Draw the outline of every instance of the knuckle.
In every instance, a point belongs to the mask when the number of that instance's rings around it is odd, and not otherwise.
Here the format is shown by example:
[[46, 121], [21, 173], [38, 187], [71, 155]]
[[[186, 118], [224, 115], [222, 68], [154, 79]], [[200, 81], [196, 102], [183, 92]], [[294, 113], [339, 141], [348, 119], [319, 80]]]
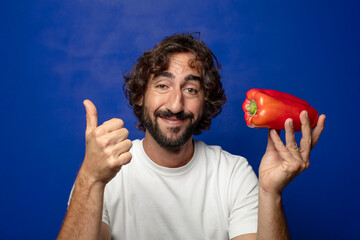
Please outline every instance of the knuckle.
[[102, 138], [104, 139], [99, 140], [99, 145], [103, 147], [104, 148], [105, 148], [110, 145], [111, 142], [110, 139], [106, 138]]
[[298, 150], [298, 146], [297, 146], [296, 142], [292, 142], [288, 144], [287, 147], [289, 149], [294, 150]]
[[286, 153], [289, 151], [287, 147], [283, 146], [285, 147], [280, 148], [280, 150], [281, 152]]
[[306, 163], [304, 162], [303, 161], [300, 165], [300, 169], [298, 170], [302, 170], [306, 169]]
[[298, 172], [300, 169], [301, 171], [302, 165], [299, 161], [294, 161], [292, 164], [292, 168], [291, 168], [293, 172]]
[[122, 165], [120, 164], [119, 163], [116, 159], [112, 159], [112, 160], [108, 162], [108, 167], [111, 169], [116, 169], [120, 167]]
[[103, 151], [106, 158], [107, 156], [107, 158], [112, 156], [113, 155], [113, 151], [108, 148], [105, 148]]
[[295, 161], [292, 165], [292, 170], [293, 172], [297, 172], [299, 173], [305, 170], [309, 167], [309, 161]]
[[304, 170], [309, 168], [310, 164], [309, 160], [308, 162], [307, 160], [304, 164]]
[[126, 145], [129, 149], [132, 147], [132, 141], [129, 139], [125, 139], [124, 141]]
[[312, 141], [312, 139], [309, 135], [309, 137], [307, 137], [304, 139], [306, 143], [311, 145]]
[[121, 161], [122, 165], [124, 165], [130, 162], [132, 158], [132, 154], [130, 152], [126, 152], [122, 154], [121, 157]]
[[122, 131], [125, 138], [127, 138], [129, 135], [129, 133], [128, 129], [124, 128], [122, 128]]
[[121, 150], [121, 154], [125, 152], [130, 150], [132, 146], [132, 141], [128, 139], [126, 139], [119, 144], [121, 145], [118, 145], [117, 149], [120, 150]]
[[101, 127], [100, 129], [99, 127], [93, 130], [94, 137], [95, 136], [97, 138], [103, 135], [103, 131]]

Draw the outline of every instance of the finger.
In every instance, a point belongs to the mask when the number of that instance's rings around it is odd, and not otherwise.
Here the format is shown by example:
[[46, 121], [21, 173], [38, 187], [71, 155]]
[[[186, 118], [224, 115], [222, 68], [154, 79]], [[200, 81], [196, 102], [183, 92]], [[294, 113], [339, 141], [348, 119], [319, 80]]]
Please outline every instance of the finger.
[[291, 158], [291, 154], [287, 148], [283, 143], [277, 131], [277, 130], [272, 129], [270, 132], [270, 136], [272, 141], [273, 141], [275, 148], [278, 152], [279, 153], [281, 158], [286, 160]]
[[293, 120], [289, 118], [289, 119], [286, 120], [284, 124], [285, 132], [285, 136], [286, 146], [289, 151], [297, 158], [301, 157], [300, 156], [298, 147], [296, 142], [294, 130], [293, 124]]
[[272, 133], [270, 132], [275, 131], [273, 132], [279, 136], [280, 136], [280, 131], [282, 130], [269, 129], [268, 136], [268, 143], [266, 149], [267, 150], [276, 150], [276, 148], [273, 140], [272, 139], [271, 135]]
[[268, 143], [266, 149], [266, 151], [270, 150], [274, 150], [276, 149], [273, 141], [271, 137], [271, 129], [269, 129], [268, 134]]
[[311, 129], [311, 124], [308, 115], [307, 111], [302, 111], [300, 115], [302, 137], [300, 141], [301, 154], [302, 154], [304, 160], [308, 160], [309, 158], [310, 153], [312, 144]]
[[311, 148], [312, 148], [317, 144], [321, 134], [324, 128], [324, 127], [326, 116], [322, 114], [321, 116], [320, 114], [316, 127], [313, 129], [312, 134], [312, 144]]
[[124, 123], [121, 119], [115, 118], [114, 118], [105, 122], [100, 126], [105, 133], [109, 133], [120, 129], [123, 128], [124, 124]]
[[93, 130], [94, 129], [98, 126], [98, 117], [97, 110], [94, 104], [89, 100], [85, 100], [83, 103], [85, 107], [86, 111], [86, 119], [87, 125], [86, 130], [89, 131]]
[[122, 154], [122, 153], [127, 152], [131, 149], [132, 145], [132, 141], [128, 139], [125, 140], [116, 144], [115, 146], [115, 150], [114, 155], [117, 157]]
[[122, 156], [122, 155], [129, 156], [128, 153], [130, 150], [132, 146], [132, 141], [128, 139], [125, 140], [113, 146], [111, 146], [111, 155], [110, 166], [112, 169], [116, 169], [120, 170], [121, 166], [127, 163], [127, 162], [131, 160], [127, 157]]
[[122, 128], [117, 130], [116, 130], [107, 134], [106, 135], [109, 144], [116, 144], [121, 142], [128, 138], [129, 134], [129, 132], [126, 128]]
[[130, 162], [132, 158], [132, 154], [129, 152], [124, 152], [126, 153], [122, 153], [118, 158], [118, 159], [121, 164], [121, 165], [125, 165], [129, 163]]
[[117, 150], [114, 157], [119, 165], [123, 165], [128, 163], [131, 159], [131, 155], [129, 152], [132, 146], [132, 141], [128, 139], [127, 139], [116, 145]]

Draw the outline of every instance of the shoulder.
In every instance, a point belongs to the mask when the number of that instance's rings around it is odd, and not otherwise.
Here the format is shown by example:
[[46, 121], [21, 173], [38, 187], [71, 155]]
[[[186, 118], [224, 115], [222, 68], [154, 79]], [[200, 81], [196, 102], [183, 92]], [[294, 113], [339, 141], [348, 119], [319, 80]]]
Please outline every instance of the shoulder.
[[196, 141], [196, 147], [199, 148], [202, 153], [203, 156], [205, 157], [209, 160], [226, 165], [230, 166], [247, 164], [247, 160], [243, 156], [237, 155], [230, 153], [222, 148], [222, 147], [215, 145], [209, 145], [201, 141]]
[[221, 180], [229, 183], [233, 181], [240, 183], [244, 181], [245, 179], [250, 180], [253, 182], [257, 182], [257, 178], [253, 169], [246, 159], [242, 156], [233, 154], [223, 149], [219, 146], [213, 145], [208, 145], [201, 141], [197, 141], [196, 146], [200, 148], [202, 153], [201, 156], [206, 158], [206, 163], [213, 166], [211, 169], [215, 170], [218, 174], [219, 180]]

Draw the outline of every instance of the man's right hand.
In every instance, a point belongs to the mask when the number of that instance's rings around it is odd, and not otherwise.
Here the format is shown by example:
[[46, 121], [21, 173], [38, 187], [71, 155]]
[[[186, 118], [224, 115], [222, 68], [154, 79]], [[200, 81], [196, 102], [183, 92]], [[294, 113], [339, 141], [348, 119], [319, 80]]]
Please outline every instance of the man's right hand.
[[85, 157], [82, 165], [75, 182], [75, 186], [69, 207], [64, 221], [57, 239], [99, 239], [100, 234], [106, 234], [107, 238], [110, 239], [109, 227], [102, 226], [102, 216], [104, 189], [107, 183], [118, 173], [122, 166], [130, 162], [131, 158], [129, 151], [133, 143], [127, 138], [129, 133], [127, 129], [123, 128], [124, 122], [119, 119], [112, 119], [98, 126], [98, 117], [96, 108], [91, 101], [85, 99], [84, 104], [86, 111], [86, 119], [87, 125], [85, 134], [86, 138], [86, 148]]
[[85, 134], [86, 138], [86, 149], [84, 161], [80, 170], [79, 175], [85, 178], [92, 183], [101, 183], [106, 184], [119, 172], [122, 166], [130, 162], [132, 156], [129, 151], [132, 146], [131, 140], [127, 139], [129, 133], [127, 129], [123, 127], [124, 125], [123, 120], [115, 118], [105, 122], [102, 125], [98, 126], [98, 119], [97, 110], [94, 104], [89, 100], [85, 100], [84, 104], [86, 111], [86, 119], [87, 125]]

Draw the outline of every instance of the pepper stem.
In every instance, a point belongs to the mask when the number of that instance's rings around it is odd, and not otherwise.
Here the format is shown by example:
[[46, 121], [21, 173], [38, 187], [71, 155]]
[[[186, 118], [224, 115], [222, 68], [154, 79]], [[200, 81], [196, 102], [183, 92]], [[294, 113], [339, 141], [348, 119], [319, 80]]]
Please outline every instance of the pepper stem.
[[251, 101], [248, 107], [247, 108], [248, 111], [251, 115], [252, 116], [256, 114], [257, 112], [257, 106], [256, 101]]

